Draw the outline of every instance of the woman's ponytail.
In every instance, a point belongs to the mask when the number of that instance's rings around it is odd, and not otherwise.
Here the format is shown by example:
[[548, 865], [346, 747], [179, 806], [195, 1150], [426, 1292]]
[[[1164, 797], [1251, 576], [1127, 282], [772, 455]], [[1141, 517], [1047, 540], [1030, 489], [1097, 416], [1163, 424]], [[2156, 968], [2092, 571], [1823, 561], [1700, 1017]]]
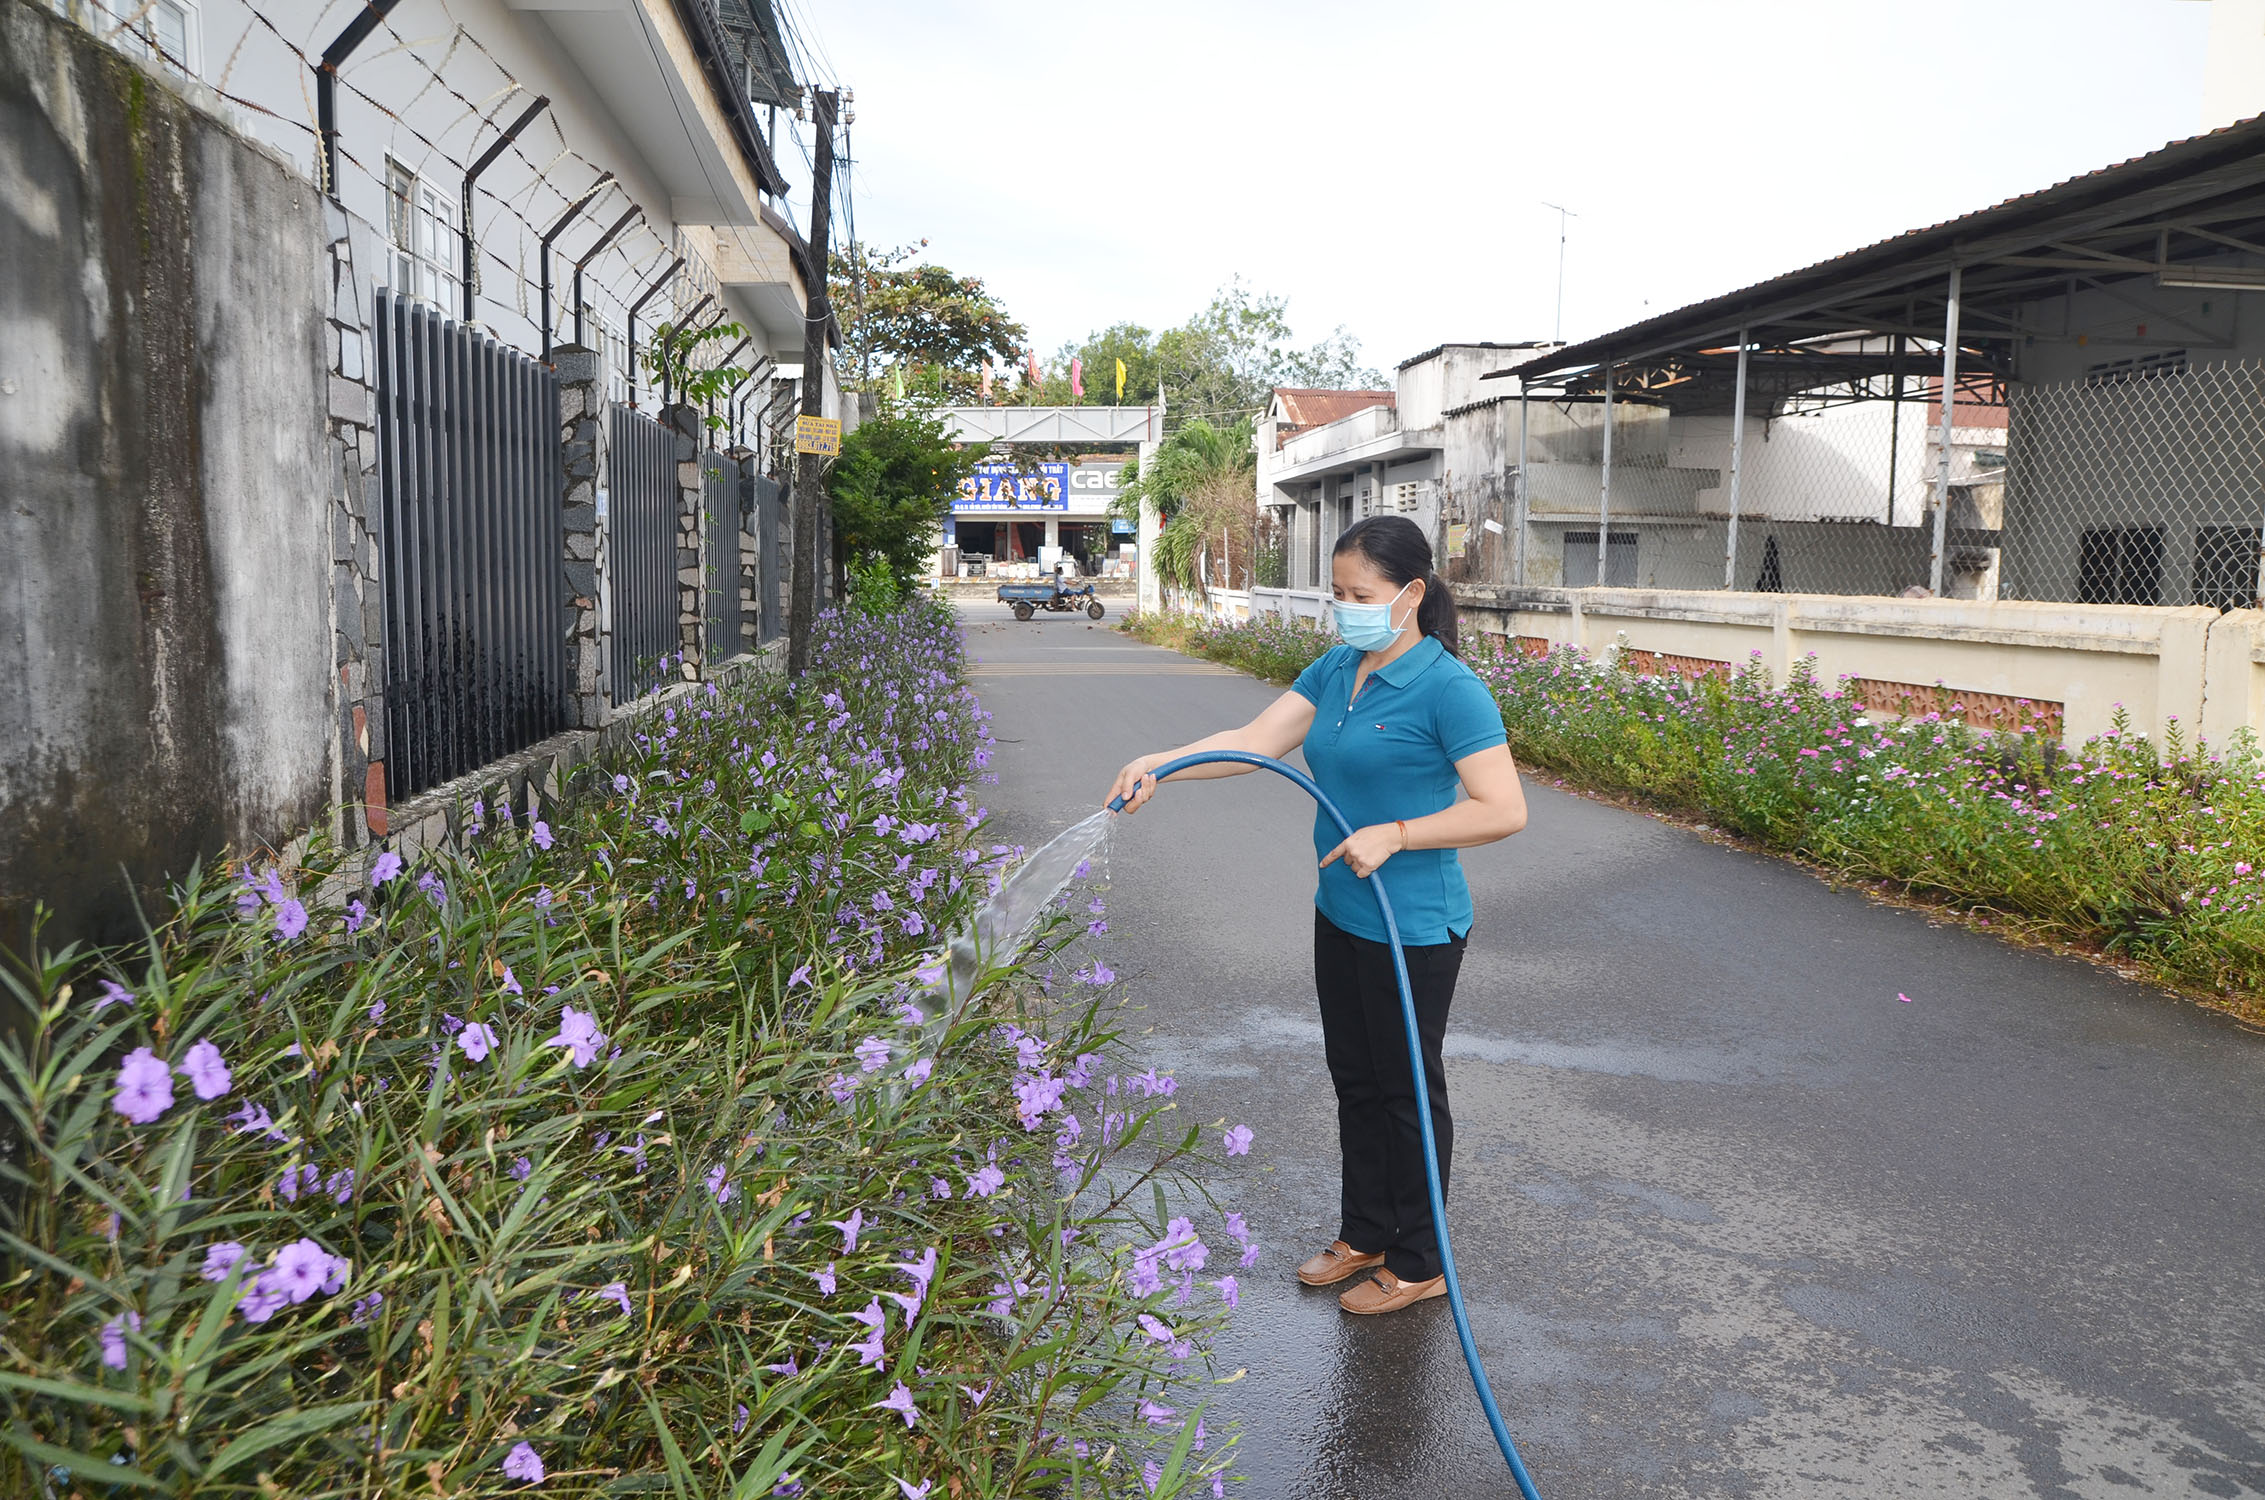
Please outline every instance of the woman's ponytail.
[[1458, 613], [1448, 583], [1434, 571], [1431, 545], [1419, 526], [1405, 516], [1370, 516], [1354, 523], [1337, 540], [1332, 554], [1354, 553], [1364, 558], [1396, 588], [1420, 581], [1425, 591], [1414, 622], [1422, 634], [1437, 639], [1448, 652], [1459, 656]]
[[1459, 657], [1459, 626], [1458, 611], [1448, 583], [1434, 571], [1428, 571], [1423, 579], [1424, 595], [1418, 611], [1416, 623], [1423, 634], [1437, 639], [1448, 652]]

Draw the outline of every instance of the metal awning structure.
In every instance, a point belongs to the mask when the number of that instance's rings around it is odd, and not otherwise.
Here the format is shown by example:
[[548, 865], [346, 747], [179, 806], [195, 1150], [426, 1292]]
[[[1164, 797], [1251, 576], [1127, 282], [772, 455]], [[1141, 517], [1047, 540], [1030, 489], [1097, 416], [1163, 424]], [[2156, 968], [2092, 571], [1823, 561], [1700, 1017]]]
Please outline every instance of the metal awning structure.
[[[1920, 229], [1571, 345], [1495, 374], [1563, 388], [1568, 395], [1601, 395], [1603, 366], [1620, 369], [1618, 394], [1639, 399], [1706, 383], [1699, 375], [1711, 365], [1731, 364], [1740, 342], [1753, 350], [1753, 374], [1785, 358], [1777, 352], [1840, 348], [1867, 337], [1883, 348], [1844, 355], [1840, 371], [1863, 379], [1892, 373], [1894, 336], [1940, 342], [1946, 328], [1952, 270], [1959, 271], [1961, 376], [2007, 378], [2016, 340], [2052, 336], [2052, 331], [2022, 324], [2023, 307], [2075, 287], [2113, 296], [2132, 283], [2265, 291], [2265, 116], [2259, 116], [1931, 227]], [[2213, 339], [2205, 329], [2182, 330], [2196, 339]]]
[[[1727, 484], [1730, 520], [1723, 577], [1728, 588], [1737, 547], [1741, 456], [1750, 402], [1767, 414], [1790, 402], [1935, 399], [1947, 388], [1957, 396], [1936, 406], [1942, 429], [1932, 501], [1931, 588], [1941, 593], [1955, 411], [1975, 401], [2001, 405], [2024, 343], [2073, 337], [2067, 329], [2039, 325], [2038, 303], [2082, 290], [2132, 307], [2177, 340], [2208, 347], [2223, 337], [2135, 293], [2167, 287], [2265, 291], [2265, 116], [2259, 116], [1928, 228], [1921, 229], [1550, 352], [1482, 378], [1516, 377], [1522, 398], [1600, 402], [1604, 416], [1597, 540], [1599, 578], [1605, 576], [1613, 459], [1613, 407], [1619, 400], [1734, 418]], [[1520, 471], [1524, 470], [1525, 421], [1521, 418]]]

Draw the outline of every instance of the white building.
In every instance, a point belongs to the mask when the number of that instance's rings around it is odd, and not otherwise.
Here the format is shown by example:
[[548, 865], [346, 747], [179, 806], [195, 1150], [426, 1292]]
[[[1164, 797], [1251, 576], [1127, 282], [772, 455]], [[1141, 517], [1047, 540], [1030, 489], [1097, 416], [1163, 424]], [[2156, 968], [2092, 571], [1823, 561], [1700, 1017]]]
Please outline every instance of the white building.
[[[747, 335], [709, 342], [694, 363], [728, 363], [768, 377], [779, 362], [799, 366], [806, 304], [803, 239], [780, 211], [787, 183], [770, 149], [778, 103], [799, 108], [800, 86], [746, 45], [770, 19], [769, 0], [727, 0], [721, 16], [708, 0], [395, 0], [333, 8], [274, 0], [51, 0], [59, 9], [180, 76], [240, 130], [273, 148], [334, 197], [376, 243], [355, 261], [384, 284], [536, 357], [575, 341], [604, 351], [613, 393], [653, 408], [657, 392], [632, 357], [661, 323], [740, 323]], [[730, 412], [737, 437], [753, 442], [764, 402], [747, 400]]]

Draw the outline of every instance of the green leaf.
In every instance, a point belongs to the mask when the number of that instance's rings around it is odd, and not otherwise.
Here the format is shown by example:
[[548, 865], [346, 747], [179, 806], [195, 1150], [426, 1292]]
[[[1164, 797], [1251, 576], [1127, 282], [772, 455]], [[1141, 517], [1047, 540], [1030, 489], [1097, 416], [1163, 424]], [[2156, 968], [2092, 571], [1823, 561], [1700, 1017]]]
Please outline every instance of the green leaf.
[[139, 1489], [164, 1490], [173, 1488], [172, 1482], [152, 1476], [137, 1469], [55, 1446], [13, 1429], [0, 1435], [9, 1444], [42, 1466], [61, 1467], [90, 1484], [121, 1485]]
[[345, 1423], [376, 1404], [369, 1401], [353, 1401], [291, 1411], [262, 1423], [237, 1437], [214, 1458], [207, 1472], [208, 1477], [217, 1477], [244, 1462], [282, 1444], [295, 1441]]

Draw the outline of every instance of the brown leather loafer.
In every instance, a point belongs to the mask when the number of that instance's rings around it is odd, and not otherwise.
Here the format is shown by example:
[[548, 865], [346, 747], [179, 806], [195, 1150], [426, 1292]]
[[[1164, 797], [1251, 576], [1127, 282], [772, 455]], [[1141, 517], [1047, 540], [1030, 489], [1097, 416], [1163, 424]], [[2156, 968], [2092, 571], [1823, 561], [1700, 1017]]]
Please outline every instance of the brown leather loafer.
[[1372, 1253], [1357, 1252], [1340, 1238], [1298, 1267], [1297, 1276], [1300, 1281], [1309, 1286], [1324, 1286], [1340, 1282], [1366, 1269], [1381, 1265], [1385, 1258], [1382, 1252]]
[[1447, 1293], [1444, 1275], [1418, 1282], [1402, 1281], [1387, 1269], [1340, 1295], [1340, 1305], [1350, 1313], [1365, 1315], [1389, 1313], [1421, 1301], [1443, 1296]]

